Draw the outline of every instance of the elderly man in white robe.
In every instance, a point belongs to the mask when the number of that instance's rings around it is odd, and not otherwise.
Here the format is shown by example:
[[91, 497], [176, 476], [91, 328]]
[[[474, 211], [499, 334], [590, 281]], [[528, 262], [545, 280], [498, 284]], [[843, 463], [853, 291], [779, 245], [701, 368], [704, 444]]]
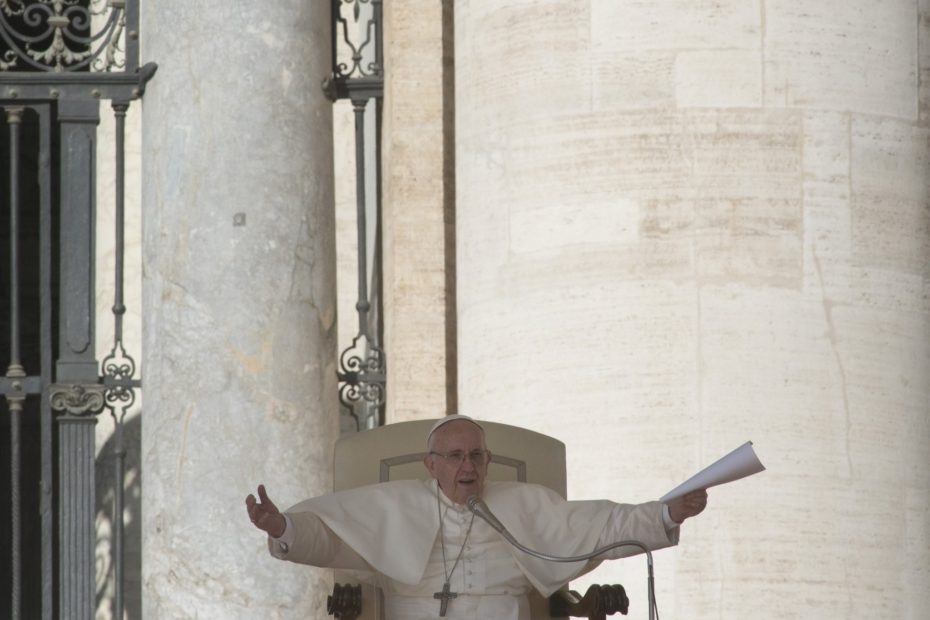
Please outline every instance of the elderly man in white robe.
[[498, 531], [466, 507], [469, 497], [480, 497], [507, 530], [526, 547], [555, 556], [577, 556], [620, 540], [637, 540], [653, 550], [675, 545], [678, 541], [680, 523], [705, 509], [708, 494], [703, 489], [668, 503], [620, 504], [604, 500], [568, 502], [549, 489], [534, 484], [485, 481], [491, 457], [480, 424], [464, 415], [441, 418], [429, 433], [424, 463], [432, 478], [428, 481], [393, 481], [317, 497], [280, 512], [260, 484], [257, 499], [251, 493], [245, 500], [251, 523], [268, 534], [269, 550], [274, 557], [308, 565], [358, 571], [359, 577], [382, 588], [388, 620], [465, 619], [530, 620], [528, 593], [532, 587], [547, 597], [574, 578], [596, 567], [602, 560], [623, 557], [641, 552], [631, 547], [619, 547], [587, 562], [551, 562], [530, 556], [508, 544]]

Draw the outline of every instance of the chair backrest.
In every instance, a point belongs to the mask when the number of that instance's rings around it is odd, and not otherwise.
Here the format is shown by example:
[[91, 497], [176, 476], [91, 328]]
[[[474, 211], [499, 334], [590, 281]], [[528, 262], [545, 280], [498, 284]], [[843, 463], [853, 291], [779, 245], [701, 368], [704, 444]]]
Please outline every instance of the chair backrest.
[[[429, 475], [422, 462], [426, 449], [426, 436], [436, 419], [397, 423], [343, 437], [336, 443], [334, 458], [334, 490], [343, 490], [379, 482], [402, 479], [427, 479]], [[532, 482], [546, 486], [566, 497], [565, 445], [557, 439], [526, 429], [505, 424], [477, 420], [485, 431], [487, 445], [493, 455], [487, 479]]]
[[[397, 423], [346, 436], [337, 441], [334, 454], [334, 490], [338, 491], [390, 480], [413, 479], [426, 479], [430, 476], [422, 461], [426, 453], [426, 437], [436, 419]], [[487, 445], [493, 456], [488, 472], [488, 480], [529, 482], [543, 485], [566, 497], [566, 478], [565, 445], [559, 440], [527, 429], [500, 423], [477, 420], [485, 431]], [[375, 620], [383, 618], [381, 596], [373, 586], [363, 586], [363, 599], [361, 620]], [[535, 592], [530, 598], [533, 618], [548, 617], [547, 602]], [[336, 570], [335, 581], [340, 584], [353, 581], [349, 574]]]

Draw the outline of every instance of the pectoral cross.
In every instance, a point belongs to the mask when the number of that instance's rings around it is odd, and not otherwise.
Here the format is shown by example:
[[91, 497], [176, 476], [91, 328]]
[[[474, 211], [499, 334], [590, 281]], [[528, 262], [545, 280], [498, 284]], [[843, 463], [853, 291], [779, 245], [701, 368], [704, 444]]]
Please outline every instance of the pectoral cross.
[[457, 597], [457, 593], [451, 591], [450, 584], [447, 580], [444, 584], [441, 592], [434, 593], [434, 599], [441, 599], [440, 612], [440, 617], [445, 617], [449, 600]]

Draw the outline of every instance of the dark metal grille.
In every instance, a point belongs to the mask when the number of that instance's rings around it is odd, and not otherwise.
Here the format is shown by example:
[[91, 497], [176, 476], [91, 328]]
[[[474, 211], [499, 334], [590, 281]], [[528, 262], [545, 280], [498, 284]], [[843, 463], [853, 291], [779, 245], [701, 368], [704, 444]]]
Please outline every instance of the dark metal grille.
[[0, 34], [2, 54], [0, 58], [0, 71], [57, 72], [136, 70], [138, 57], [138, 3], [130, 0], [0, 0]]
[[324, 83], [324, 89], [332, 100], [381, 98], [383, 94], [384, 67], [383, 62], [383, 15], [382, 0], [332, 0], [332, 45], [333, 73]]
[[[6, 256], [0, 287], [0, 322], [9, 326], [0, 339], [0, 361], [6, 357], [5, 376], [0, 379], [0, 393], [4, 395], [5, 409], [0, 431], [7, 436], [10, 458], [0, 471], [7, 472], [2, 481], [9, 494], [9, 522], [3, 523], [4, 545], [10, 551], [0, 555], [11, 560], [0, 573], [8, 576], [1, 591], [8, 593], [10, 616], [16, 618], [25, 601], [44, 596], [43, 577], [51, 574], [51, 548], [42, 535], [52, 523], [50, 488], [26, 483], [37, 471], [43, 481], [51, 481], [51, 443], [50, 407], [40, 399], [51, 370], [51, 317], [49, 300], [53, 298], [51, 272], [50, 223], [52, 212], [48, 167], [40, 164], [49, 160], [51, 147], [47, 129], [50, 125], [50, 105], [3, 106], [2, 138], [5, 145], [0, 174], [5, 191], [0, 200], [8, 217], [0, 228], [0, 237]], [[31, 516], [39, 513], [40, 531]]]
[[[108, 410], [114, 422], [112, 475], [113, 617], [124, 617], [123, 583], [124, 427], [126, 413], [141, 386], [133, 357], [126, 352], [123, 341], [124, 291], [124, 122], [131, 103], [141, 97], [156, 65], [138, 66], [138, 0], [0, 0], [0, 135], [3, 158], [0, 164], [0, 213], [8, 214], [0, 228], [0, 324], [9, 326], [0, 337], [0, 441], [9, 447], [9, 459], [0, 466], [0, 492], [11, 509], [0, 518], [0, 618], [93, 618], [97, 605], [95, 512], [98, 469], [94, 432], [99, 414]], [[95, 258], [97, 129], [103, 101], [109, 101], [115, 124], [115, 258], [112, 267], [115, 296], [113, 305], [114, 343], [100, 364], [95, 350], [96, 292]]]
[[[355, 125], [355, 148], [358, 290], [356, 306], [359, 326], [357, 335], [340, 356], [338, 373], [340, 402], [346, 415], [352, 418], [355, 430], [383, 424], [386, 392], [386, 357], [381, 342], [379, 277], [374, 278], [370, 287], [368, 266], [370, 261], [377, 277], [380, 269], [380, 153], [381, 102], [383, 97], [383, 17], [381, 0], [332, 0], [333, 28], [333, 73], [322, 86], [332, 100], [347, 99], [352, 102]], [[374, 211], [369, 214], [369, 202], [366, 190], [369, 172], [375, 175]], [[366, 138], [374, 140], [375, 164], [373, 172], [366, 165]], [[366, 130], [366, 111], [369, 101], [374, 101], [373, 131]], [[369, 244], [368, 218], [373, 215], [375, 219], [375, 243]], [[373, 260], [369, 261], [369, 247], [373, 248]]]

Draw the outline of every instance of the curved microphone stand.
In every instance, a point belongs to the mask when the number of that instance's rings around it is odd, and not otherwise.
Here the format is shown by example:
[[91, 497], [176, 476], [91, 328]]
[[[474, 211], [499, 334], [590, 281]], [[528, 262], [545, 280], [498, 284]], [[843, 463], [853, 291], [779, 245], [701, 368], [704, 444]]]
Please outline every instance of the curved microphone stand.
[[549, 555], [527, 548], [515, 539], [478, 496], [472, 495], [466, 501], [467, 506], [473, 513], [486, 521], [510, 543], [523, 552], [543, 560], [559, 562], [573, 562], [586, 561], [610, 550], [624, 546], [635, 546], [644, 551], [647, 557], [647, 564], [648, 578], [647, 583], [649, 614], [649, 620], [656, 620], [657, 606], [655, 597], [653, 563], [651, 551], [641, 542], [633, 540], [622, 541], [610, 544], [583, 555], [562, 557]]

